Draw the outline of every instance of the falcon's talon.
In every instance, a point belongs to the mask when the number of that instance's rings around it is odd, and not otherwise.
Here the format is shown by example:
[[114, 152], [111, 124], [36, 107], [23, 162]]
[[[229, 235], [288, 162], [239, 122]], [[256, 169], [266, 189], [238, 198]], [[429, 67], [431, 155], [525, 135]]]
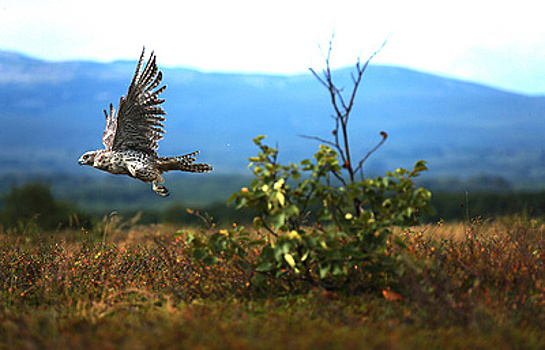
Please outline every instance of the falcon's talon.
[[89, 165], [95, 168], [114, 174], [128, 175], [145, 182], [154, 184], [152, 189], [161, 196], [169, 196], [169, 191], [165, 186], [156, 184], [164, 182], [161, 174], [168, 171], [175, 170], [200, 173], [214, 170], [210, 165], [203, 163], [193, 164], [199, 151], [176, 157], [160, 157], [157, 153], [158, 143], [163, 137], [164, 129], [163, 120], [166, 113], [160, 105], [166, 101], [158, 96], [166, 89], [166, 85], [157, 89], [162, 79], [162, 72], [158, 70], [156, 63], [156, 57], [153, 52], [143, 70], [144, 49], [137, 65], [136, 71], [126, 96], [121, 97], [117, 113], [112, 103], [109, 112], [104, 111], [106, 118], [106, 128], [102, 139], [105, 149], [84, 153], [78, 161], [79, 165]]
[[162, 196], [169, 196], [170, 193], [168, 189], [163, 185], [158, 184], [154, 182], [152, 185], [152, 189], [157, 193]]

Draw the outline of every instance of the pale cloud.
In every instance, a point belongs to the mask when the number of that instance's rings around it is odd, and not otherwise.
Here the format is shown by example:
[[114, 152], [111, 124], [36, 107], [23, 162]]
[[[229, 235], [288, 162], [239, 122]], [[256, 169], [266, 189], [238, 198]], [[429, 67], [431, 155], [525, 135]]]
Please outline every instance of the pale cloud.
[[379, 1], [299, 1], [291, 0], [267, 1], [225, 0], [193, 1], [122, 1], [104, 0], [86, 1], [64, 0], [10, 0], [0, 3], [0, 49], [14, 50], [51, 60], [88, 59], [107, 61], [118, 59], [136, 59], [142, 44], [157, 52], [161, 64], [193, 67], [205, 70], [287, 73], [304, 72], [309, 66], [318, 67], [323, 63], [319, 46], [326, 47], [333, 32], [335, 33], [333, 63], [337, 67], [352, 64], [358, 56], [366, 58], [388, 37], [388, 44], [376, 58], [377, 63], [394, 64], [477, 81], [504, 88], [534, 93], [545, 93], [545, 84], [541, 83], [545, 68], [541, 63], [545, 54], [545, 25], [541, 18], [541, 6], [534, 1], [501, 2], [495, 1], [409, 1], [401, 0]]

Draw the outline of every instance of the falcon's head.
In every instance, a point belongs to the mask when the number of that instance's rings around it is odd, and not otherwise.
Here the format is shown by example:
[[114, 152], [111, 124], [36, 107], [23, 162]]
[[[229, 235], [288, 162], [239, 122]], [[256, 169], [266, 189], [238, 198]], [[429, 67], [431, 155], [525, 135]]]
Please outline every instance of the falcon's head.
[[78, 163], [80, 165], [88, 165], [93, 166], [95, 157], [96, 151], [89, 151], [84, 154], [79, 158]]

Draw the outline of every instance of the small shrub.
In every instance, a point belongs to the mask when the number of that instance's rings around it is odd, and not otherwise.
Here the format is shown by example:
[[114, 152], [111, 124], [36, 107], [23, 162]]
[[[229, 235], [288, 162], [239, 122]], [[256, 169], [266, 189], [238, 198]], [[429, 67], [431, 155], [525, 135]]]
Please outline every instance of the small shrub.
[[311, 161], [307, 159], [297, 164], [282, 165], [277, 162], [278, 150], [262, 143], [264, 136], [253, 139], [260, 151], [256, 157], [250, 158], [252, 170], [255, 177], [249, 188], [244, 188], [232, 195], [228, 201], [240, 208], [249, 208], [258, 213], [253, 222], [253, 228], [258, 232], [257, 237], [242, 228], [215, 232], [210, 235], [191, 236], [188, 242], [192, 247], [194, 258], [213, 265], [219, 258], [244, 260], [251, 249], [258, 249], [258, 258], [254, 265], [247, 263], [244, 268], [254, 270], [253, 283], [258, 287], [273, 283], [270, 279], [278, 279], [293, 287], [295, 282], [303, 282], [308, 286], [319, 286], [329, 288], [344, 288], [358, 278], [358, 285], [365, 288], [386, 288], [403, 270], [396, 257], [387, 253], [387, 241], [392, 238], [391, 232], [392, 226], [407, 226], [416, 224], [420, 212], [428, 209], [431, 194], [428, 190], [415, 187], [413, 179], [427, 169], [424, 162], [417, 162], [413, 170], [398, 169], [384, 176], [355, 182], [343, 187], [336, 179], [341, 176], [338, 155], [329, 146], [321, 146]]
[[363, 64], [358, 60], [352, 74], [353, 90], [346, 96], [343, 89], [335, 85], [330, 67], [331, 42], [322, 76], [312, 69], [312, 73], [327, 90], [334, 112], [335, 127], [331, 133], [333, 140], [327, 140], [314, 136], [303, 136], [321, 142], [320, 148], [313, 158], [303, 160], [298, 164], [281, 165], [278, 161], [278, 149], [261, 143], [265, 136], [259, 136], [253, 140], [260, 150], [256, 157], [250, 158], [250, 167], [255, 177], [250, 186], [232, 195], [228, 200], [239, 209], [250, 209], [257, 213], [252, 226], [258, 233], [258, 238], [250, 239], [249, 233], [244, 231], [228, 232], [225, 238], [217, 234], [195, 241], [193, 251], [196, 258], [214, 264], [216, 254], [225, 255], [224, 248], [229, 251], [229, 255], [244, 259], [244, 249], [239, 249], [241, 236], [259, 251], [252, 281], [255, 286], [267, 286], [279, 282], [292, 289], [302, 282], [304, 286], [317, 286], [336, 289], [346, 287], [364, 289], [375, 288], [382, 289], [390, 286], [403, 271], [399, 258], [388, 253], [386, 244], [392, 237], [391, 232], [392, 226], [409, 226], [417, 223], [420, 213], [429, 209], [431, 194], [428, 190], [416, 187], [412, 180], [428, 169], [424, 161], [418, 161], [412, 170], [398, 169], [381, 177], [366, 180], [363, 176], [363, 164], [387, 140], [388, 134], [382, 130], [380, 142], [356, 163], [350, 151], [348, 124], [357, 92], [368, 64], [378, 51]]

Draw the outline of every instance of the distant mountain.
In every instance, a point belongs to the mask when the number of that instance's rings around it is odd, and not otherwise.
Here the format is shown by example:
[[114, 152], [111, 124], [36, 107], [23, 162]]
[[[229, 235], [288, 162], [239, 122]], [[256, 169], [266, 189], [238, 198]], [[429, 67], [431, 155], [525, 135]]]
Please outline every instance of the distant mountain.
[[[472, 83], [391, 66], [371, 65], [365, 75], [350, 122], [353, 155], [362, 156], [380, 140], [379, 132], [383, 130], [389, 133], [387, 144], [369, 159], [366, 169], [370, 173], [410, 166], [418, 159], [429, 160], [430, 176], [452, 176], [463, 177], [481, 174], [491, 174], [512, 180], [541, 181], [545, 180], [545, 98], [511, 93]], [[189, 69], [161, 66], [168, 87], [164, 94], [167, 115], [165, 139], [161, 143], [160, 153], [172, 155], [201, 149], [200, 159], [215, 165], [217, 173], [235, 173], [244, 171], [248, 159], [256, 150], [251, 138], [261, 134], [268, 134], [267, 143], [278, 144], [282, 160], [296, 161], [305, 157], [311, 157], [317, 148], [317, 142], [301, 138], [299, 134], [314, 135], [329, 139], [334, 124], [330, 116], [332, 112], [327, 92], [311, 74], [278, 76], [274, 75], [208, 73]], [[0, 173], [51, 173], [88, 174], [91, 170], [78, 167], [75, 160], [86, 150], [100, 148], [104, 121], [103, 111], [112, 101], [116, 106], [121, 95], [125, 94], [137, 61], [118, 61], [110, 63], [78, 62], [46, 62], [10, 52], [0, 52]], [[351, 89], [350, 68], [334, 71], [339, 85]]]

